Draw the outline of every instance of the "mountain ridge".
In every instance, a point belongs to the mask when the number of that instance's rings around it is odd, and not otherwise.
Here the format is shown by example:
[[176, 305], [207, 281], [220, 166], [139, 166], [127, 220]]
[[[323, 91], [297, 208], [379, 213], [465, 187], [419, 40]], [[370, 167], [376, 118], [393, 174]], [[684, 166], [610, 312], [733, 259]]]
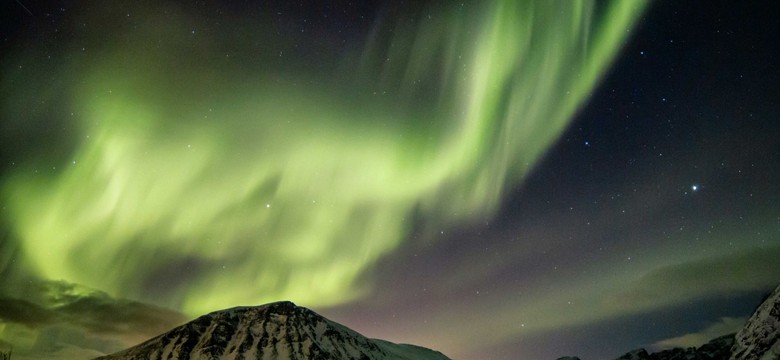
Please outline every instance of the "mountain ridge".
[[[778, 285], [754, 311], [743, 327], [736, 333], [718, 337], [697, 348], [674, 348], [652, 353], [643, 348], [639, 348], [626, 353], [614, 360], [780, 360], [780, 285]], [[577, 356], [560, 357], [556, 360], [580, 360]]]
[[340, 324], [327, 319], [313, 311], [288, 301], [281, 301], [258, 306], [241, 306], [209, 313], [133, 347], [108, 355], [99, 357], [94, 360], [164, 359], [168, 360], [185, 359], [233, 359], [237, 360], [270, 359], [350, 359], [371, 360], [398, 359], [445, 360], [449, 358], [439, 352], [415, 345], [393, 343], [382, 340], [368, 338]]

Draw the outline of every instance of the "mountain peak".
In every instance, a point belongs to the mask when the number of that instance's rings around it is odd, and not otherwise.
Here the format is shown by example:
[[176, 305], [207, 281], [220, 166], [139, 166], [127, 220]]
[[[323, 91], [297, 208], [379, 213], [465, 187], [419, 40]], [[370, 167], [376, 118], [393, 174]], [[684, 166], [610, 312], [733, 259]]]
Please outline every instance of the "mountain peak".
[[98, 359], [106, 360], [129, 359], [265, 359], [391, 359], [448, 359], [443, 354], [428, 349], [411, 345], [397, 344], [368, 338], [344, 326], [329, 320], [309, 309], [297, 306], [288, 300], [257, 306], [243, 306], [209, 313], [136, 346]]
[[307, 308], [298, 306], [290, 301], [279, 301], [257, 306], [239, 306], [222, 310], [214, 311], [203, 316], [206, 317], [218, 317], [243, 315], [248, 316], [250, 315], [263, 317], [273, 315], [281, 315], [288, 316], [308, 314], [320, 316]]
[[297, 305], [290, 301], [278, 301], [280, 302], [276, 302], [270, 303], [262, 306], [260, 307], [265, 307], [270, 309], [274, 309], [278, 311], [290, 311], [299, 308]]

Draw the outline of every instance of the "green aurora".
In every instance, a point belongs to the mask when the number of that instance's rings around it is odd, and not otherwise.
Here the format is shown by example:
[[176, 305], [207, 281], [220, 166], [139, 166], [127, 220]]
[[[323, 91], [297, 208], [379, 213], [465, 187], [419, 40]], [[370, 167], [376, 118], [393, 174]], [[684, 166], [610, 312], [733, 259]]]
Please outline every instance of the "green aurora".
[[[3, 68], [3, 116], [9, 127], [52, 122], [63, 125], [52, 145], [13, 163], [2, 180], [5, 221], [35, 277], [81, 284], [110, 294], [183, 310], [190, 315], [241, 304], [258, 304], [287, 298], [311, 307], [343, 304], [370, 292], [371, 284], [362, 278], [376, 262], [396, 249], [417, 225], [432, 230], [489, 216], [499, 204], [503, 190], [518, 185], [565, 128], [602, 77], [645, 5], [645, 1], [620, 1], [598, 4], [592, 1], [505, 1], [476, 10], [430, 9], [433, 15], [414, 24], [386, 21], [375, 26], [363, 47], [327, 53], [321, 59], [285, 58], [295, 50], [291, 44], [272, 39], [268, 24], [257, 23], [239, 33], [216, 33], [187, 27], [191, 20], [184, 9], [171, 7], [163, 18], [155, 12], [137, 9], [133, 14], [144, 13], [144, 27], [85, 31], [82, 44], [68, 44], [69, 63], [51, 69], [52, 81], [30, 81], [30, 69]], [[242, 41], [268, 42], [268, 54], [232, 54], [225, 49], [240, 48]], [[92, 23], [108, 22], [125, 14], [92, 12], [84, 15]], [[43, 90], [50, 103], [31, 105], [29, 98]], [[14, 59], [33, 57], [30, 53], [11, 54]], [[28, 116], [30, 105], [40, 110], [34, 118]]]

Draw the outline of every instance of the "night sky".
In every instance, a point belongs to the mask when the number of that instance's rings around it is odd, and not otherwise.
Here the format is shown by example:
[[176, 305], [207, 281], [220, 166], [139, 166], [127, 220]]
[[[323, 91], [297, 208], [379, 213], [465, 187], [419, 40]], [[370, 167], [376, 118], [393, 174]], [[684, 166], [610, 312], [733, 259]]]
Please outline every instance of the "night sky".
[[631, 349], [698, 346], [712, 338], [738, 330], [763, 296], [780, 283], [780, 20], [775, 2], [510, 1], [346, 2], [127, 2], [18, 0], [2, 3], [0, 85], [0, 350], [13, 345], [15, 358], [84, 358], [133, 345], [208, 311], [289, 299], [370, 337], [427, 346], [456, 359], [549, 359], [572, 354], [585, 359], [612, 359]]

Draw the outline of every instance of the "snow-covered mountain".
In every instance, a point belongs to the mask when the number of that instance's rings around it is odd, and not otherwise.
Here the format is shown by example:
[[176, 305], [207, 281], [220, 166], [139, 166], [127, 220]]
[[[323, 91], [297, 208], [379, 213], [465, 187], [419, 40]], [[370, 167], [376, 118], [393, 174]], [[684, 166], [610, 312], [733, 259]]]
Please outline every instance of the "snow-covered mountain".
[[714, 339], [698, 348], [676, 348], [653, 353], [649, 353], [644, 349], [638, 349], [625, 354], [615, 360], [727, 360], [731, 353], [731, 348], [734, 343], [734, 334], [730, 334]]
[[[698, 348], [676, 348], [649, 354], [645, 349], [636, 349], [621, 356], [615, 360], [780, 360], [780, 286], [778, 286], [762, 303], [748, 320], [742, 329], [736, 334], [727, 335], [716, 338]], [[576, 357], [564, 357], [557, 360], [580, 360]]]
[[101, 360], [138, 359], [150, 360], [217, 359], [253, 360], [258, 359], [357, 359], [366, 360], [375, 359], [442, 360], [448, 358], [441, 353], [418, 346], [392, 343], [386, 341], [367, 338], [306, 308], [297, 306], [291, 302], [278, 302], [256, 307], [238, 307], [210, 313], [131, 348], [109, 355], [97, 358]]
[[776, 360], [780, 359], [780, 285], [772, 293], [757, 309], [749, 319], [744, 327], [737, 333], [732, 351], [732, 355], [731, 360]]

